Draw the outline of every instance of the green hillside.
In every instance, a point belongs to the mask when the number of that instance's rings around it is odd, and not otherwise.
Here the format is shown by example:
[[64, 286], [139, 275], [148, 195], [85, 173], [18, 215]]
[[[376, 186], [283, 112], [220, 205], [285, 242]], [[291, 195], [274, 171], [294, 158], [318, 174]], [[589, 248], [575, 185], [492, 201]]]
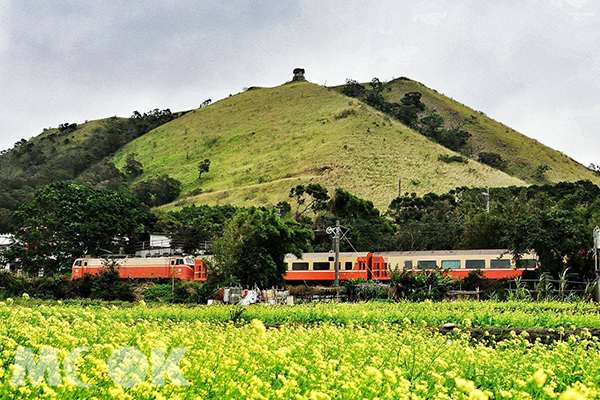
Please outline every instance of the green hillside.
[[469, 156], [475, 159], [480, 152], [491, 152], [500, 154], [507, 163], [505, 171], [511, 175], [528, 182], [535, 182], [535, 172], [538, 167], [545, 165], [550, 167], [545, 174], [550, 182], [573, 181], [588, 179], [600, 185], [600, 178], [587, 168], [569, 157], [534, 140], [488, 117], [484, 113], [476, 111], [418, 82], [404, 78], [399, 78], [384, 84], [383, 96], [389, 101], [398, 103], [407, 92], [418, 92], [423, 95], [422, 102], [445, 118], [447, 124], [459, 124], [472, 135], [466, 150]]
[[[439, 156], [455, 154], [394, 120], [354, 99], [343, 96], [334, 90], [303, 82], [286, 84], [275, 88], [256, 88], [189, 113], [156, 129], [124, 146], [114, 157], [115, 164], [122, 169], [126, 155], [133, 152], [145, 168], [138, 181], [166, 173], [183, 183], [183, 197], [175, 205], [198, 203], [273, 204], [286, 199], [291, 187], [301, 183], [318, 182], [331, 189], [341, 187], [384, 208], [398, 195], [398, 179], [402, 177], [402, 190], [420, 193], [432, 191], [441, 192], [460, 186], [488, 185], [493, 186], [523, 185], [523, 181], [471, 160], [466, 164], [441, 162]], [[210, 172], [198, 179], [198, 163], [207, 158], [211, 160]]]

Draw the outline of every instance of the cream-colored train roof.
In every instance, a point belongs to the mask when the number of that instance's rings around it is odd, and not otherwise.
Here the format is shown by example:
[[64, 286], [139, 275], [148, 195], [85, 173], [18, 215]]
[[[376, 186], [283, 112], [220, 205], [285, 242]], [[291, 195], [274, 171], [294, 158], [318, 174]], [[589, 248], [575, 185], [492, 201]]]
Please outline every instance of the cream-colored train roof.
[[390, 252], [378, 252], [374, 253], [374, 256], [388, 257], [392, 256], [415, 257], [438, 256], [474, 256], [478, 255], [485, 256], [497, 255], [511, 253], [506, 249], [484, 249], [482, 250], [440, 250], [418, 251]]
[[[302, 259], [319, 258], [333, 257], [336, 255], [332, 252], [320, 252], [318, 253], [303, 253]], [[370, 253], [364, 252], [340, 252], [340, 257], [348, 258], [349, 257], [365, 257]], [[289, 259], [298, 259], [293, 254], [289, 254], [284, 258]]]

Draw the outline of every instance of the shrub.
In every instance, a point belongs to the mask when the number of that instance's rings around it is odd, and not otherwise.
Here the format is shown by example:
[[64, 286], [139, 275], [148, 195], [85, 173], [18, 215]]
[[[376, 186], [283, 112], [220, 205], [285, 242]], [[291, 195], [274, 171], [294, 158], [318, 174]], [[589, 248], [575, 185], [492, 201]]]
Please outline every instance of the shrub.
[[118, 270], [115, 268], [108, 268], [108, 269], [101, 271], [98, 275], [92, 276], [90, 280], [91, 284], [91, 298], [110, 301], [111, 300], [134, 301], [135, 297], [132, 286], [130, 283], [121, 279]]
[[352, 109], [345, 109], [339, 113], [335, 115], [334, 114], [334, 119], [341, 119], [346, 118], [350, 116], [356, 116], [356, 110]]
[[494, 168], [502, 170], [506, 168], [506, 163], [499, 154], [491, 152], [479, 152], [478, 157], [479, 161]]
[[468, 162], [467, 158], [457, 155], [441, 155], [437, 158], [441, 161], [447, 163], [456, 163], [467, 164]]

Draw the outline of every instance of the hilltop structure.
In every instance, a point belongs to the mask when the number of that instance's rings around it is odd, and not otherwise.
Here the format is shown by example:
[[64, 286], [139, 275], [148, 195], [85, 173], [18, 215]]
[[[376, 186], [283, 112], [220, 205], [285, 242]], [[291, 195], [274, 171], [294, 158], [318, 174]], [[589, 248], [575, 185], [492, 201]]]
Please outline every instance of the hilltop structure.
[[304, 76], [305, 70], [301, 68], [297, 68], [293, 70], [293, 74], [294, 74], [292, 81], [306, 81], [306, 79]]

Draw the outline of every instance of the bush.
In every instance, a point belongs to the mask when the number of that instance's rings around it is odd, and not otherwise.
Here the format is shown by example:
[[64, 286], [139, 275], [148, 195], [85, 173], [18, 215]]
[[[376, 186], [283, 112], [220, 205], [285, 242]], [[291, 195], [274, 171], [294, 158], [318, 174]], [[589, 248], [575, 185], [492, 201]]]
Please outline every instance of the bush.
[[478, 155], [479, 162], [483, 163], [497, 169], [502, 170], [506, 169], [506, 163], [499, 154], [491, 152], [480, 152]]
[[410, 271], [392, 272], [390, 284], [395, 293], [396, 300], [403, 299], [414, 301], [433, 300], [438, 301], [443, 300], [446, 296], [449, 290], [453, 288], [457, 283], [448, 276], [444, 276], [440, 270], [436, 269], [431, 271], [424, 271], [417, 273]]
[[137, 197], [140, 201], [149, 206], [154, 207], [169, 203], [177, 199], [181, 191], [181, 183], [167, 175], [163, 175], [156, 178], [147, 180], [139, 183], [132, 187], [131, 191], [133, 195]]
[[135, 300], [135, 295], [133, 291], [132, 285], [128, 282], [121, 279], [118, 270], [115, 268], [109, 268], [102, 271], [97, 275], [91, 276], [91, 299], [99, 299], [108, 301], [113, 300], [131, 301]]
[[142, 293], [145, 300], [149, 301], [175, 303], [206, 303], [209, 298], [213, 296], [213, 290], [210, 290], [209, 285], [196, 282], [183, 282], [179, 280], [175, 280], [172, 284], [162, 284], [144, 289]]
[[467, 164], [468, 160], [464, 157], [457, 155], [441, 155], [437, 158], [441, 161], [447, 163], [456, 163]]
[[334, 114], [334, 119], [341, 119], [346, 118], [350, 116], [355, 116], [357, 115], [356, 110], [352, 109], [345, 109], [339, 113], [335, 115]]
[[342, 293], [346, 295], [348, 300], [352, 302], [361, 301], [366, 301], [388, 299], [389, 297], [389, 285], [384, 284], [371, 281], [367, 281], [361, 278], [357, 280], [351, 279], [343, 281], [342, 285], [343, 285]]

